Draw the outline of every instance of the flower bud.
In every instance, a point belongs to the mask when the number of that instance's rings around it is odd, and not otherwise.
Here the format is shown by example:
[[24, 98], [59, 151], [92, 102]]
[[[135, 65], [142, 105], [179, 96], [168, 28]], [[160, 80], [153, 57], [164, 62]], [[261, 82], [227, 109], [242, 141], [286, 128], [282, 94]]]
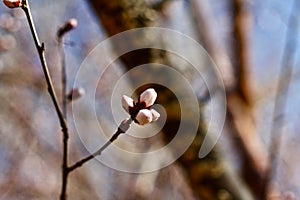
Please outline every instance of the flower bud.
[[72, 30], [77, 27], [78, 23], [78, 21], [74, 18], [73, 18], [68, 21], [60, 28], [59, 29], [57, 33], [57, 36], [60, 37], [61, 37], [66, 33]]
[[150, 109], [150, 111], [152, 115], [152, 122], [157, 121], [160, 116], [160, 115], [156, 110], [152, 109]]
[[12, 8], [17, 8], [22, 6], [22, 0], [3, 0], [3, 2], [7, 7]]
[[83, 88], [75, 88], [71, 90], [68, 95], [67, 98], [69, 101], [73, 101], [78, 99], [82, 97], [83, 95], [84, 97], [85, 91]]
[[139, 103], [143, 103], [143, 102], [145, 103], [145, 107], [149, 107], [153, 105], [157, 97], [157, 94], [153, 88], [150, 88], [146, 90], [140, 95]]
[[129, 107], [134, 107], [134, 100], [131, 98], [125, 95], [123, 95], [122, 98], [122, 106], [129, 114]]
[[138, 124], [143, 125], [144, 125], [151, 122], [152, 120], [152, 114], [150, 110], [147, 109], [143, 109], [139, 111], [136, 117], [137, 118], [135, 118], [138, 123]]

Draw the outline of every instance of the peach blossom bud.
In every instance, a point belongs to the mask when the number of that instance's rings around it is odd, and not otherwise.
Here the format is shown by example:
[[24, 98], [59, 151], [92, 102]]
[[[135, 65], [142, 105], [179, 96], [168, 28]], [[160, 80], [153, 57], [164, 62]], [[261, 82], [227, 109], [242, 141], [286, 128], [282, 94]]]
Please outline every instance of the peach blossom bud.
[[22, 0], [3, 0], [3, 2], [7, 7], [12, 8], [17, 8], [22, 6]]
[[138, 124], [143, 125], [150, 123], [152, 120], [152, 114], [150, 110], [146, 109], [143, 109], [139, 111], [136, 117], [137, 118], [135, 118], [138, 123]]
[[84, 96], [85, 92], [86, 91], [82, 88], [75, 88], [71, 90], [68, 95], [67, 98], [69, 101], [73, 101], [78, 99], [83, 96]]
[[160, 115], [156, 110], [152, 109], [150, 109], [150, 111], [152, 114], [152, 122], [157, 121], [160, 116]]
[[129, 107], [134, 107], [134, 100], [131, 98], [125, 95], [123, 95], [122, 98], [122, 106], [129, 114]]
[[146, 90], [140, 95], [140, 103], [144, 102], [147, 108], [148, 107], [149, 107], [153, 105], [157, 97], [157, 94], [153, 88], [150, 88]]
[[59, 29], [57, 33], [57, 36], [60, 37], [61, 37], [66, 33], [72, 30], [77, 27], [78, 23], [78, 21], [74, 18], [73, 18], [68, 21], [60, 28]]

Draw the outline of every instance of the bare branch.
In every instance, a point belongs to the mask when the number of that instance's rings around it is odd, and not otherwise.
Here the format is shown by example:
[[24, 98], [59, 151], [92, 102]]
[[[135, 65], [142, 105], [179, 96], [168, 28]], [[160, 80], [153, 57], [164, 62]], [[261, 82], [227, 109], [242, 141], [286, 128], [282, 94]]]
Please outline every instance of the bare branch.
[[68, 140], [69, 136], [68, 129], [64, 116], [59, 106], [57, 98], [52, 82], [47, 65], [47, 63], [45, 57], [45, 50], [44, 43], [41, 44], [39, 40], [31, 14], [30, 8], [27, 0], [23, 0], [22, 5], [22, 9], [23, 9], [25, 13], [32, 33], [36, 48], [37, 49], [42, 66], [45, 78], [47, 83], [48, 89], [48, 91], [51, 97], [51, 99], [55, 107], [56, 112], [58, 117], [63, 134], [64, 151], [63, 160], [63, 164], [62, 168], [63, 174], [63, 180], [61, 196], [61, 200], [62, 200], [66, 199], [66, 195], [67, 177], [68, 173], [67, 172], [67, 164], [68, 166], [67, 159], [67, 148]]
[[55, 107], [56, 112], [59, 119], [62, 130], [63, 133], [68, 134], [68, 128], [61, 110], [58, 103], [57, 98], [52, 82], [47, 65], [47, 63], [45, 57], [45, 48], [44, 43], [41, 44], [37, 35], [36, 31], [31, 14], [29, 6], [27, 0], [24, 0], [24, 2], [22, 8], [23, 9], [25, 13], [31, 30], [35, 44], [36, 48], [38, 52], [39, 56], [42, 66], [44, 74], [48, 88], [48, 91], [51, 97], [51, 99]]
[[80, 167], [84, 164], [97, 156], [101, 155], [102, 152], [112, 143], [116, 140], [119, 136], [120, 135], [126, 132], [129, 128], [133, 120], [130, 118], [121, 124], [117, 130], [110, 139], [109, 141], [108, 141], [100, 148], [95, 152], [94, 153], [87, 156], [69, 167], [68, 168], [68, 172], [71, 172]]

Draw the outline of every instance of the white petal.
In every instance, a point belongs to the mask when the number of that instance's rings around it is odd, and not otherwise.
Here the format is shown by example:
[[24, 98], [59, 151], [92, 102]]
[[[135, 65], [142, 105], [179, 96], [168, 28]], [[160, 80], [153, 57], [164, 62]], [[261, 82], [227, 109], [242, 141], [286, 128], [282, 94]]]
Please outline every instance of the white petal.
[[160, 116], [160, 112], [159, 114], [156, 110], [152, 109], [150, 110], [152, 114], [152, 122], [157, 121]]
[[143, 109], [139, 111], [135, 119], [137, 120], [140, 125], [144, 125], [151, 122], [152, 120], [152, 114], [150, 110], [146, 109]]
[[134, 100], [131, 98], [125, 95], [123, 95], [122, 98], [122, 106], [129, 114], [129, 107], [134, 107]]
[[154, 103], [157, 97], [157, 93], [156, 92], [153, 88], [150, 88], [146, 90], [140, 95], [140, 102], [145, 102], [146, 106], [147, 107], [152, 106]]
[[21, 4], [21, 0], [3, 0], [3, 2], [7, 7], [11, 8], [15, 8], [20, 7], [22, 3]]

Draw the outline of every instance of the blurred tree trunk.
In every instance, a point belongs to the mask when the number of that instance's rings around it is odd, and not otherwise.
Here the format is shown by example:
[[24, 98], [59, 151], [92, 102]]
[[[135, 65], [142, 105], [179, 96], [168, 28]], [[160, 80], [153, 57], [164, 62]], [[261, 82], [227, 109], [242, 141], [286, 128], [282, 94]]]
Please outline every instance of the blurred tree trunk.
[[[218, 143], [210, 154], [203, 159], [198, 159], [198, 154], [201, 144], [206, 132], [205, 126], [200, 125], [197, 135], [190, 147], [178, 161], [180, 163], [187, 175], [187, 180], [193, 190], [196, 197], [202, 199], [218, 199], [222, 198], [242, 200], [253, 199], [245, 188], [243, 183], [233, 171], [230, 166], [224, 163], [219, 152]], [[153, 8], [143, 0], [89, 0], [95, 10], [104, 28], [109, 36], [128, 30], [141, 27], [147, 27], [155, 25], [157, 14]], [[168, 118], [163, 130], [166, 134], [163, 135], [166, 142], [170, 141], [175, 135], [181, 120], [180, 115], [180, 107], [176, 98], [168, 89], [156, 85], [152, 86], [158, 91], [159, 95], [158, 100], [165, 108], [168, 114]], [[143, 49], [131, 52], [124, 55], [120, 58], [128, 70], [142, 64], [151, 63], [161, 63], [170, 66], [167, 58], [165, 52], [151, 49]], [[129, 41], [118, 41], [118, 44], [114, 44], [116, 52], [120, 46], [125, 45]], [[150, 42], [162, 42], [155, 39]], [[169, 170], [174, 170], [174, 168], [166, 168]]]
[[[258, 196], [261, 192], [264, 175], [268, 167], [268, 160], [266, 150], [262, 144], [256, 129], [252, 111], [254, 95], [252, 88], [250, 75], [251, 63], [250, 51], [251, 47], [250, 42], [252, 19], [250, 6], [248, 2], [241, 0], [232, 0], [229, 7], [231, 12], [232, 34], [233, 42], [231, 45], [232, 50], [230, 56], [212, 30], [216, 26], [209, 8], [208, 1], [202, 1], [200, 6], [198, 0], [190, 0], [190, 7], [196, 29], [201, 38], [204, 40], [203, 44], [216, 63], [222, 73], [226, 89], [227, 103], [227, 111], [226, 126], [230, 135], [234, 142], [234, 148], [237, 151], [242, 162], [242, 174], [245, 180], [250, 187], [254, 194]], [[229, 55], [231, 59], [228, 59]]]
[[252, 63], [250, 51], [251, 47], [251, 38], [252, 20], [251, 7], [250, 3], [244, 0], [232, 0], [231, 3], [232, 12], [233, 34], [232, 53], [233, 67], [236, 79], [236, 84], [234, 90], [227, 95], [228, 105], [228, 113], [229, 123], [238, 138], [238, 142], [242, 144], [245, 148], [243, 159], [243, 175], [255, 194], [259, 197], [263, 187], [263, 180], [269, 164], [267, 153], [260, 139], [256, 129], [255, 122], [252, 111], [253, 111], [253, 100], [255, 95], [252, 88], [251, 73], [251, 67]]

